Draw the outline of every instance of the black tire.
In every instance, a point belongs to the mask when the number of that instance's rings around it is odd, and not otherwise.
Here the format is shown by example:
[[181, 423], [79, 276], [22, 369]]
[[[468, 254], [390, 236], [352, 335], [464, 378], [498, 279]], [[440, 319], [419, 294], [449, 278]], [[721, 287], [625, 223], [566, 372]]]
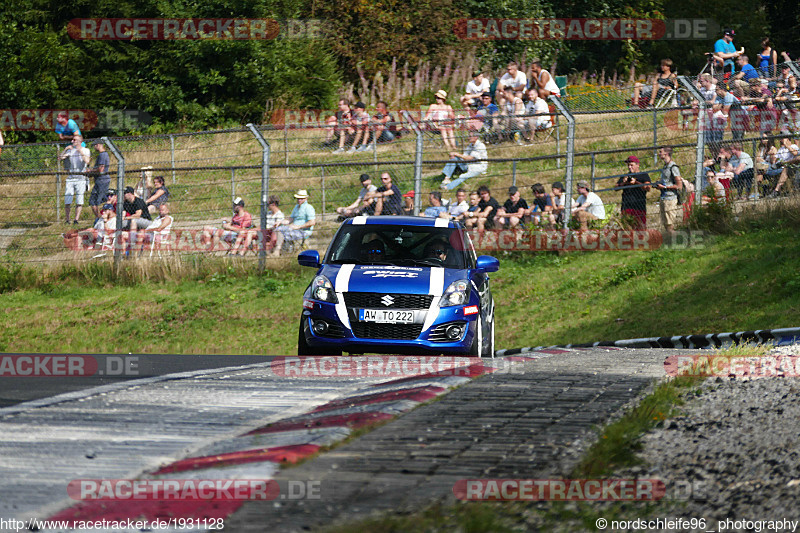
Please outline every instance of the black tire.
[[494, 313], [492, 313], [492, 318], [489, 335], [489, 340], [487, 348], [482, 354], [482, 357], [494, 358], [495, 350], [495, 320]]
[[476, 329], [476, 333], [473, 339], [468, 355], [471, 357], [481, 357], [482, 353], [482, 334], [483, 322], [479, 314], [477, 321]]
[[303, 325], [303, 318], [301, 318], [299, 326], [298, 341], [298, 347], [297, 354], [300, 356], [322, 356], [326, 355], [341, 356], [343, 352], [322, 348], [316, 348], [309, 345], [308, 344], [305, 337]]

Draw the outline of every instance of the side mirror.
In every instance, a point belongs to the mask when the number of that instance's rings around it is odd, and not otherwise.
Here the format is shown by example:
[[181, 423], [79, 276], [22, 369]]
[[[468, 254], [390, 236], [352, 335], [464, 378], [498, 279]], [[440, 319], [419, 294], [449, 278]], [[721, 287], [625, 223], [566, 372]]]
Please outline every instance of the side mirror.
[[476, 269], [480, 272], [485, 273], [495, 272], [499, 270], [499, 260], [491, 256], [483, 255], [477, 257], [476, 265]]
[[318, 251], [314, 250], [306, 250], [301, 252], [298, 256], [298, 263], [302, 266], [317, 268], [321, 267], [320, 266], [320, 256]]

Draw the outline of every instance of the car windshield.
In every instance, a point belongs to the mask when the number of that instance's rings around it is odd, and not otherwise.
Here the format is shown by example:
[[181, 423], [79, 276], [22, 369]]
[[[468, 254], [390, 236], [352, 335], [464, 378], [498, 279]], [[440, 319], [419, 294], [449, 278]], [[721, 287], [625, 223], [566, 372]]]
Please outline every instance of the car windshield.
[[342, 226], [329, 248], [324, 262], [338, 264], [368, 264], [433, 266], [460, 269], [468, 268], [473, 264], [472, 255], [460, 229], [435, 227], [386, 225], [351, 225]]

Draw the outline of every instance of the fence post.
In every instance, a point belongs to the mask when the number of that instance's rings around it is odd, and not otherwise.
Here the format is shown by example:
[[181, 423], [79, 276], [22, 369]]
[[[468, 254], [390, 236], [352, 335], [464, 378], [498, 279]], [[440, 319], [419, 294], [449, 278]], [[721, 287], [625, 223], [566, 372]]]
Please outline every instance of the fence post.
[[565, 106], [561, 99], [555, 96], [550, 96], [549, 98], [559, 112], [564, 116], [568, 123], [567, 132], [566, 158], [565, 171], [565, 179], [566, 197], [564, 209], [565, 214], [564, 219], [564, 227], [566, 228], [570, 220], [571, 212], [572, 184], [573, 180], [574, 161], [575, 127], [575, 121], [574, 117]]
[[698, 115], [695, 172], [695, 203], [702, 195], [702, 187], [705, 135], [704, 131], [707, 117], [707, 104], [698, 90], [694, 85], [690, 79], [685, 76], [679, 76], [678, 80], [698, 102]]
[[561, 153], [560, 144], [560, 139], [559, 116], [561, 115], [555, 114], [555, 132], [557, 144], [557, 156], [556, 160], [557, 168], [559, 169], [561, 168], [560, 163], [560, 157]]
[[422, 172], [423, 150], [423, 138], [422, 133], [419, 129], [415, 121], [412, 121], [407, 111], [401, 111], [416, 135], [414, 169], [414, 189], [415, 193], [414, 202], [414, 215], [418, 216], [421, 206], [421, 192]]
[[121, 241], [121, 236], [123, 224], [123, 216], [122, 201], [124, 197], [125, 160], [122, 153], [109, 137], [103, 137], [102, 139], [109, 150], [118, 161], [117, 170], [117, 196], [118, 200], [116, 218], [116, 226], [114, 242], [114, 261], [115, 267], [118, 267], [122, 252]]
[[512, 163], [512, 186], [516, 186], [516, 177], [517, 165], [517, 161], [515, 158]]
[[56, 166], [56, 192], [55, 196], [56, 202], [57, 222], [61, 222], [61, 202], [60, 194], [61, 186], [61, 171], [60, 173], [61, 165], [60, 161], [57, 157], [61, 154], [60, 147], [57, 143], [55, 146], [57, 151]]
[[175, 150], [174, 135], [169, 133], [170, 145], [171, 162], [172, 174], [172, 184], [174, 185], [176, 182], [175, 159]]
[[590, 182], [593, 188], [592, 190], [594, 190], [594, 185], [596, 173], [596, 153], [592, 152], [591, 155], [591, 167]]
[[231, 167], [231, 204], [233, 204], [236, 197], [235, 175], [235, 167]]
[[322, 216], [324, 216], [326, 212], [326, 184], [325, 167], [324, 164], [321, 168], [321, 173], [322, 195]]
[[262, 174], [261, 187], [260, 210], [260, 223], [261, 231], [258, 232], [259, 238], [259, 271], [264, 271], [266, 264], [266, 223], [268, 207], [267, 203], [269, 187], [270, 151], [270, 145], [264, 138], [254, 124], [248, 122], [247, 127], [262, 147]]
[[[658, 164], [658, 157], [657, 150], [658, 146], [657, 133], [657, 109], [654, 105], [653, 110], [653, 152], [654, 164]], [[655, 98], [655, 95], [652, 96]]]

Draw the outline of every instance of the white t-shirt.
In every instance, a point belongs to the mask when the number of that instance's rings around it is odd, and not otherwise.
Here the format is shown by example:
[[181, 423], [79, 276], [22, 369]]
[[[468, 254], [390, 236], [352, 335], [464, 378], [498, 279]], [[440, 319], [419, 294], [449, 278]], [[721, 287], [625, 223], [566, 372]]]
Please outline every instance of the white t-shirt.
[[488, 161], [485, 160], [488, 156], [485, 144], [479, 139], [473, 144], [468, 145], [464, 153], [482, 161], [470, 161], [468, 164], [469, 172], [484, 172], [488, 167]]
[[515, 77], [513, 77], [507, 72], [501, 77], [498, 84], [498, 88], [502, 88], [509, 85], [515, 88], [515, 90], [521, 85], [524, 90], [527, 84], [527, 78], [524, 72], [518, 70]]
[[479, 95], [490, 90], [490, 84], [487, 79], [483, 78], [480, 85], [475, 85], [474, 79], [469, 81], [466, 85], [466, 94], [471, 95]]
[[455, 203], [451, 204], [448, 211], [451, 217], [455, 217], [460, 215], [464, 213], [469, 209], [469, 205], [466, 200], [460, 203], [456, 204]]
[[791, 149], [787, 149], [783, 144], [777, 151], [776, 156], [776, 160], [785, 162], [788, 161], [794, 157], [791, 150], [794, 150], [796, 153], [799, 149], [796, 144], [791, 144]]
[[266, 219], [266, 229], [274, 229], [277, 225], [277, 223], [286, 218], [282, 211], [278, 210], [277, 212], [273, 213], [271, 211], [267, 214]]
[[526, 115], [535, 115], [536, 128], [548, 128], [552, 126], [551, 117], [549, 113], [549, 108], [547, 102], [541, 98], [536, 98], [535, 102], [528, 101], [526, 105]]
[[605, 212], [603, 203], [599, 196], [593, 192], [590, 192], [586, 195], [580, 195], [577, 200], [577, 204], [580, 206], [585, 207], [587, 211], [599, 219], [606, 219]]

